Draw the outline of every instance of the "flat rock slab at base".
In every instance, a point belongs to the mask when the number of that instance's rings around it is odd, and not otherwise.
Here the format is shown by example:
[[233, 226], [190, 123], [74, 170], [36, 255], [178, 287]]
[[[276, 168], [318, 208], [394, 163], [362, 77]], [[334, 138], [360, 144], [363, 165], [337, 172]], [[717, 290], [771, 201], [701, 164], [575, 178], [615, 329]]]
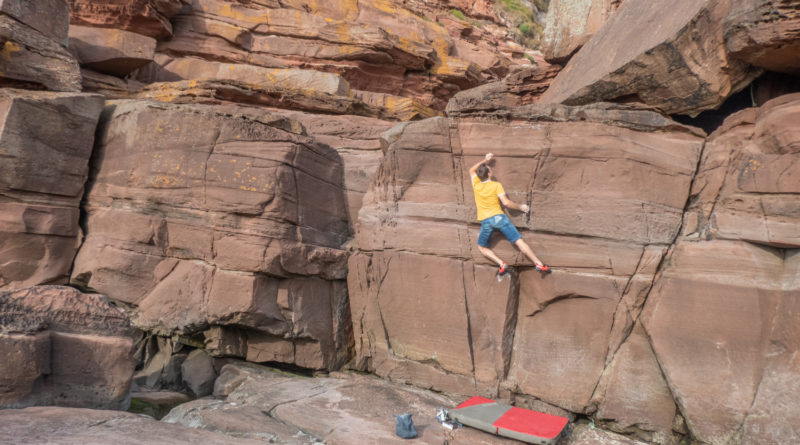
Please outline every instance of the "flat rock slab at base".
[[240, 363], [225, 365], [215, 388], [215, 396], [227, 396], [224, 400], [202, 399], [176, 407], [163, 421], [225, 432], [233, 436], [262, 439], [272, 439], [283, 444], [308, 444], [318, 440], [330, 445], [408, 443], [396, 435], [394, 414], [411, 413], [418, 435], [413, 443], [440, 445], [446, 441], [451, 444], [513, 444], [518, 442], [500, 438], [475, 430], [464, 428], [451, 431], [440, 426], [435, 417], [438, 407], [451, 407], [457, 405], [457, 401], [446, 396], [408, 386], [393, 384], [377, 378], [353, 374], [340, 374], [326, 378], [303, 378], [276, 372], [256, 365]]
[[39, 445], [47, 443], [65, 445], [136, 445], [149, 444], [172, 445], [256, 445], [264, 442], [250, 439], [240, 439], [213, 432], [160, 422], [149, 417], [118, 411], [107, 411], [73, 408], [47, 407], [33, 407], [20, 410], [0, 410], [0, 443], [20, 445]]

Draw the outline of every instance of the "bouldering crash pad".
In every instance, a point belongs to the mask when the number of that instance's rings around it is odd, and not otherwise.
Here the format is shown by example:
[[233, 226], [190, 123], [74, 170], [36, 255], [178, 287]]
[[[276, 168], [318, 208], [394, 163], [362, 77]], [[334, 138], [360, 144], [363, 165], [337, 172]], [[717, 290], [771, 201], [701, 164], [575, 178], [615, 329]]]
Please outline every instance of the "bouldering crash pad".
[[463, 424], [494, 434], [534, 444], [548, 445], [556, 443], [569, 420], [563, 417], [511, 406], [499, 403], [493, 400], [480, 397], [472, 397], [447, 413], [450, 418]]

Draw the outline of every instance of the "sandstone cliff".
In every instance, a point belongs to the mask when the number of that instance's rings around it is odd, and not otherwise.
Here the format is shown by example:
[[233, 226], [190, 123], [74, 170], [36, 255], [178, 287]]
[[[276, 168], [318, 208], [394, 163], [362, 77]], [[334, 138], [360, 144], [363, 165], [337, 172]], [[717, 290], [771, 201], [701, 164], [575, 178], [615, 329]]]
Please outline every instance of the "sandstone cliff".
[[[0, 1], [0, 84], [0, 302], [0, 350], [14, 369], [3, 381], [3, 406], [55, 404], [124, 408], [135, 365], [134, 385], [180, 389], [201, 395], [247, 372], [221, 366], [235, 359], [321, 370], [354, 369], [458, 396], [479, 394], [566, 416], [579, 425], [569, 444], [590, 443], [597, 437], [583, 421], [629, 436], [613, 443], [783, 444], [798, 441], [798, 345], [800, 221], [800, 96], [797, 92], [797, 15], [788, 1], [616, 2], [552, 2], [551, 18], [580, 25], [550, 28], [556, 66], [509, 40], [510, 33], [490, 2], [243, 0], [46, 0], [52, 15], [37, 14], [27, 1]], [[476, 249], [477, 224], [467, 169], [488, 151], [496, 154], [495, 174], [514, 201], [531, 205], [530, 215], [508, 211], [522, 235], [554, 272], [542, 275], [497, 233], [491, 245], [515, 272], [498, 282], [494, 267]], [[752, 96], [710, 134], [665, 113], [693, 115], [718, 106], [749, 84]], [[240, 425], [267, 396], [231, 392], [223, 396], [248, 403], [228, 414]], [[188, 405], [174, 417], [193, 425], [193, 410], [223, 409], [216, 403]], [[329, 427], [305, 417], [296, 424], [321, 439]], [[30, 329], [18, 327], [17, 313], [31, 311]], [[76, 359], [97, 357], [84, 377]], [[65, 283], [111, 300], [65, 288], [34, 286]], [[77, 327], [80, 318], [91, 320], [89, 332]], [[44, 419], [62, 414], [33, 410]], [[327, 380], [334, 390], [350, 384]]]

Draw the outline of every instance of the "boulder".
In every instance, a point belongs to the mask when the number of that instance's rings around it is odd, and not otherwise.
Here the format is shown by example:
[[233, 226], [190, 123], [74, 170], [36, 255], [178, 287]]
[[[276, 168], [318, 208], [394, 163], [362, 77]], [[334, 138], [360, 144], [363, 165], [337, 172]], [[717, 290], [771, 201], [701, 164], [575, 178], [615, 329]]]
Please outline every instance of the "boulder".
[[167, 445], [188, 445], [201, 443], [211, 445], [251, 445], [264, 444], [259, 440], [232, 437], [224, 434], [161, 422], [147, 416], [118, 411], [55, 407], [32, 407], [23, 409], [7, 410], [0, 410], [0, 442], [27, 445], [46, 443], [65, 443], [89, 445], [106, 445], [110, 443], [121, 445], [136, 445], [144, 443], [157, 443]]
[[727, 50], [731, 56], [767, 70], [800, 75], [800, 62], [797, 56], [800, 51], [800, 15], [795, 2], [788, 0], [732, 0], [731, 9], [724, 23], [724, 32]]
[[717, 108], [727, 97], [743, 88], [759, 74], [759, 70], [740, 60], [728, 57], [725, 44], [723, 23], [730, 9], [730, 0], [683, 0], [679, 2], [659, 0], [650, 2], [624, 2], [603, 28], [588, 41], [553, 81], [549, 89], [540, 99], [544, 102], [577, 105], [601, 101], [641, 102], [656, 107], [669, 114], [686, 114], [694, 116], [704, 110]]
[[116, 0], [100, 2], [89, 0], [68, 0], [70, 11], [70, 23], [76, 25], [119, 29], [158, 39], [168, 38], [172, 33], [172, 25], [169, 19], [179, 12], [184, 3], [180, 0]]
[[[592, 398], [601, 376], [638, 317], [662, 257], [680, 232], [682, 217], [703, 143], [703, 133], [641, 108], [606, 104], [572, 107], [534, 104], [514, 109], [470, 113], [403, 124], [384, 134], [387, 153], [363, 201], [349, 265], [348, 281], [356, 349], [356, 366], [390, 379], [453, 392], [497, 396], [501, 391], [529, 395], [572, 412], [592, 413]], [[475, 211], [467, 170], [491, 148], [496, 146], [494, 174], [502, 181], [511, 200], [532, 206], [532, 216], [509, 212], [522, 235], [544, 261], [555, 268], [552, 274], [542, 275], [498, 234], [490, 243], [498, 255], [517, 269], [510, 279], [495, 280], [495, 268], [475, 248]]]
[[[67, 38], [69, 23], [69, 8], [66, 0], [44, 0], [36, 2], [32, 2], [24, 0], [2, 0], [0, 3], [0, 14], [8, 16], [25, 25], [37, 31], [47, 38], [59, 44], [64, 44]], [[47, 11], [47, 13], [42, 13], [42, 11]]]
[[213, 359], [206, 353], [202, 350], [197, 349], [189, 353], [181, 365], [181, 374], [184, 384], [195, 397], [203, 397], [212, 393], [215, 380], [217, 376], [214, 370]]
[[[68, 13], [64, 0], [45, 0], [43, 4], [36, 3], [36, 7], [30, 2], [23, 0], [3, 0], [0, 4], [0, 40], [2, 44], [0, 51], [0, 85], [7, 87], [16, 87], [39, 90], [45, 89], [54, 91], [73, 92], [81, 91], [81, 79], [78, 64], [65, 47], [67, 43]], [[45, 9], [53, 13], [44, 14], [40, 12]]]
[[153, 38], [118, 29], [88, 27], [77, 25], [71, 25], [69, 31], [70, 48], [81, 66], [100, 72], [122, 77], [151, 62], [154, 57], [156, 42]]
[[342, 162], [335, 150], [308, 137], [299, 123], [277, 113], [230, 106], [176, 105], [144, 101], [122, 101], [106, 109], [98, 134], [96, 173], [86, 200], [87, 219], [86, 238], [76, 258], [72, 278], [74, 284], [102, 291], [137, 308], [132, 318], [137, 327], [163, 335], [198, 334], [215, 326], [230, 326], [289, 339], [296, 345], [295, 362], [311, 368], [335, 368], [347, 358], [347, 331], [339, 327], [349, 325], [345, 291], [346, 252], [340, 248], [347, 235], [347, 216], [342, 185]]
[[103, 106], [103, 98], [97, 95], [69, 93], [28, 92], [4, 88], [0, 94], [0, 157], [4, 158], [0, 166], [0, 290], [18, 289], [45, 283], [66, 283], [73, 258], [79, 243], [79, 204], [83, 195], [97, 122]]
[[602, 27], [622, 2], [621, 0], [550, 0], [547, 10], [542, 38], [542, 51], [546, 60], [555, 63], [564, 63]]
[[5, 372], [0, 381], [0, 408], [18, 408], [34, 405], [53, 405], [112, 409], [126, 409], [129, 402], [128, 396], [133, 370], [131, 329], [127, 316], [108, 302], [104, 296], [84, 294], [72, 288], [57, 286], [40, 286], [0, 293], [0, 354], [11, 373]]
[[542, 93], [546, 91], [552, 80], [562, 68], [558, 65], [536, 65], [534, 66], [514, 68], [505, 78], [499, 81], [485, 84], [474, 88], [457, 93], [448, 103], [446, 110], [448, 116], [455, 117], [463, 113], [488, 112], [512, 109], [512, 108], [537, 102]]

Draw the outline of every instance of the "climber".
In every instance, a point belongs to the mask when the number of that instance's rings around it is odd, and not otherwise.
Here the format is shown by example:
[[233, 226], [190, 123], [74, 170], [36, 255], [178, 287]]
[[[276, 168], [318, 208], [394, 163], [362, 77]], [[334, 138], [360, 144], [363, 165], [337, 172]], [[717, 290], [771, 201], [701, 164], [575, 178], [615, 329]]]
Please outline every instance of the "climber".
[[508, 198], [501, 183], [493, 180], [491, 168], [487, 164], [493, 159], [493, 153], [487, 153], [485, 158], [471, 167], [469, 171], [474, 192], [477, 210], [477, 219], [482, 223], [478, 240], [478, 248], [483, 255], [499, 265], [498, 276], [508, 272], [509, 266], [503, 261], [488, 247], [491, 234], [495, 229], [500, 230], [511, 243], [515, 245], [534, 263], [537, 270], [548, 272], [549, 268], [541, 262], [528, 245], [500, 206], [500, 202], [507, 208], [529, 213], [530, 209], [526, 204], [519, 205]]

